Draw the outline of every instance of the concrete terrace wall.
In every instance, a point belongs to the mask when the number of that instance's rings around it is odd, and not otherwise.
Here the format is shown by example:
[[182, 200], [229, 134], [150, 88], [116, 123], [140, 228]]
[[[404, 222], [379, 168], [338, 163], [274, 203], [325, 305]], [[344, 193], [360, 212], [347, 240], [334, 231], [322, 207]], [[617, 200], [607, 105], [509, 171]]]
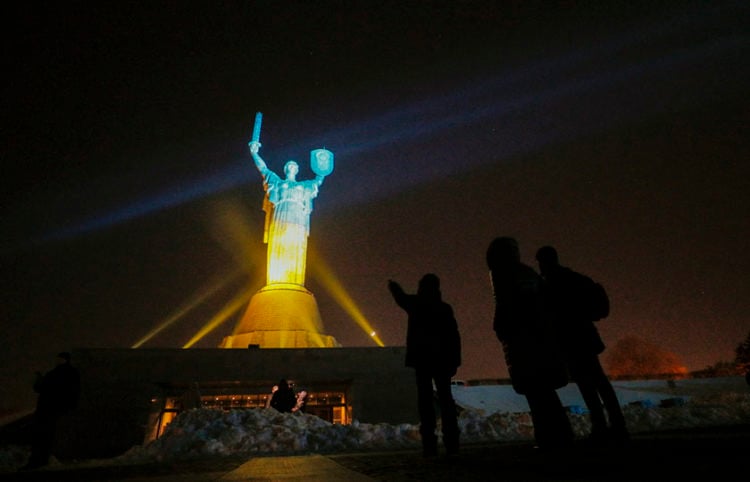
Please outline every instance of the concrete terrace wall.
[[178, 395], [173, 387], [188, 386], [196, 381], [201, 386], [235, 386], [258, 393], [267, 393], [280, 378], [299, 380], [310, 389], [334, 387], [346, 387], [347, 404], [352, 408], [352, 418], [364, 423], [417, 423], [416, 396], [413, 370], [404, 366], [405, 347], [379, 348], [190, 349], [130, 349], [82, 348], [73, 350], [72, 362], [81, 371], [82, 393], [79, 408], [60, 425], [59, 456], [66, 458], [86, 458], [109, 457], [120, 454], [133, 446], [142, 444], [150, 436], [166, 397]]

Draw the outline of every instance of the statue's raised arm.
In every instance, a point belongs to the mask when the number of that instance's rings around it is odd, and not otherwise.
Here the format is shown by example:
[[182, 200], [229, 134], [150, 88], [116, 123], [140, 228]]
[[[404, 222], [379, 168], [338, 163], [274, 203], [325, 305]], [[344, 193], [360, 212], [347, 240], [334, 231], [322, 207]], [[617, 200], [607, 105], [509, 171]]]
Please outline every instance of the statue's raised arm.
[[265, 176], [268, 169], [267, 165], [259, 154], [259, 150], [261, 146], [260, 142], [255, 141], [251, 141], [249, 144], [250, 152], [256, 166], [261, 173]]

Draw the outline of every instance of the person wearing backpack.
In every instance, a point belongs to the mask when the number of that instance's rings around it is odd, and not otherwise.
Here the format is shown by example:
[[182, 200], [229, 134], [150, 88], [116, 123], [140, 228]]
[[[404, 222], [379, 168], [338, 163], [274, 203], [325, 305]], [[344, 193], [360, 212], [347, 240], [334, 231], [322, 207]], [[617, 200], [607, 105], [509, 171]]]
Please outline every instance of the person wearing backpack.
[[608, 315], [609, 303], [603, 288], [589, 277], [560, 264], [556, 249], [551, 246], [542, 246], [536, 254], [539, 270], [544, 280], [550, 307], [555, 317], [557, 330], [561, 339], [571, 379], [576, 383], [588, 410], [592, 429], [587, 441], [595, 444], [606, 443], [622, 444], [628, 441], [629, 437], [623, 413], [615, 391], [599, 360], [599, 356], [606, 348], [595, 325], [596, 321]]
[[433, 393], [433, 382], [438, 404], [444, 445], [448, 456], [458, 455], [459, 446], [459, 429], [457, 421], [457, 409], [452, 395], [451, 380], [461, 363], [461, 341], [457, 323], [452, 306], [442, 299], [439, 277], [429, 272], [420, 279], [416, 294], [407, 294], [397, 281], [388, 280], [388, 288], [397, 305], [407, 313], [406, 349], [405, 366], [415, 368], [417, 395], [417, 404], [420, 423], [420, 432], [424, 457], [435, 457], [438, 453], [436, 427], [435, 397]]

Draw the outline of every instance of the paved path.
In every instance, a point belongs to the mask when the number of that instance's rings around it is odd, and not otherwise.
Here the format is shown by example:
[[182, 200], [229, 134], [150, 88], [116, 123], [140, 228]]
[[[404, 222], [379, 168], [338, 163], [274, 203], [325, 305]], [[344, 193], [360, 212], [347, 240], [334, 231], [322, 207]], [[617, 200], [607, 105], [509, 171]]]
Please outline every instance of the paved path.
[[373, 479], [339, 464], [327, 457], [320, 455], [309, 455], [307, 456], [277, 457], [264, 457], [252, 459], [234, 470], [222, 476], [219, 480], [226, 481], [279, 480], [293, 480], [343, 482], [359, 482], [372, 481]]
[[543, 453], [527, 443], [494, 443], [465, 445], [457, 457], [424, 459], [417, 450], [275, 457], [257, 457], [247, 460], [229, 458], [169, 464], [156, 464], [116, 467], [90, 467], [60, 466], [35, 471], [0, 474], [1, 481], [63, 481], [194, 482], [225, 481], [343, 481], [362, 482], [372, 480], [395, 482], [404, 481], [459, 481], [466, 480], [541, 481], [564, 480], [568, 481], [695, 480], [745, 480], [747, 472], [750, 443], [750, 424], [727, 427], [683, 430], [635, 435], [628, 446], [623, 448], [578, 446], [563, 453]]

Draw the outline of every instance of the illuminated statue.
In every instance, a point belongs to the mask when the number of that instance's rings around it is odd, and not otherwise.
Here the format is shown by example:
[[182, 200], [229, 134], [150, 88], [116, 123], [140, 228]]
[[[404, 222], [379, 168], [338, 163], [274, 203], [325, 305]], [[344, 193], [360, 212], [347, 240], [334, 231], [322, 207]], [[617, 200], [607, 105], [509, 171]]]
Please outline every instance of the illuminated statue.
[[262, 116], [259, 112], [256, 117], [253, 137], [249, 144], [251, 154], [256, 166], [263, 177], [265, 196], [263, 208], [266, 213], [264, 240], [268, 245], [267, 258], [267, 284], [286, 283], [304, 285], [307, 247], [307, 239], [310, 227], [310, 216], [313, 209], [313, 199], [317, 196], [324, 179], [333, 169], [333, 153], [324, 149], [311, 150], [311, 167], [315, 175], [314, 179], [301, 181], [296, 178], [300, 166], [292, 159], [284, 165], [284, 179], [269, 169], [259, 154], [260, 145], [259, 138]]
[[256, 166], [263, 177], [265, 196], [263, 209], [266, 213], [264, 235], [264, 242], [268, 243], [267, 258], [267, 284], [253, 295], [243, 316], [231, 335], [224, 338], [219, 347], [226, 348], [324, 348], [340, 346], [333, 336], [323, 334], [323, 324], [314, 295], [304, 287], [308, 235], [313, 204], [325, 177], [333, 171], [333, 153], [324, 149], [311, 150], [311, 168], [315, 175], [315, 179], [298, 181], [299, 164], [290, 160], [284, 166], [284, 179], [269, 169], [259, 154], [261, 145], [259, 141], [262, 115], [257, 112], [252, 138], [248, 145]]

